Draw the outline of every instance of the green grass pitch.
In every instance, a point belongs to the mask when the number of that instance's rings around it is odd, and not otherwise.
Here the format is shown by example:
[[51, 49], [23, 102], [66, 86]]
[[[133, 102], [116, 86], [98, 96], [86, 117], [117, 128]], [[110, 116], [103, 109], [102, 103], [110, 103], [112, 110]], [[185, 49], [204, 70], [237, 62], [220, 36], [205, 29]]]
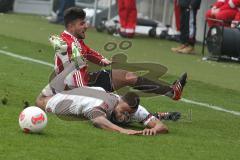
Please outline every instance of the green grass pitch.
[[[175, 102], [165, 97], [143, 98], [141, 103], [151, 111], [180, 111], [183, 115], [183, 119], [177, 122], [165, 122], [170, 129], [170, 133], [166, 135], [160, 135], [152, 137], [138, 136], [129, 136], [117, 133], [109, 132], [94, 128], [88, 121], [64, 121], [59, 119], [53, 115], [48, 115], [48, 125], [42, 134], [26, 134], [22, 133], [18, 125], [18, 116], [23, 107], [23, 101], [29, 101], [33, 106], [35, 98], [47, 83], [52, 68], [43, 65], [25, 61], [4, 55], [0, 54], [0, 99], [7, 98], [8, 100], [6, 105], [0, 104], [0, 160], [11, 160], [16, 159], [21, 160], [51, 160], [55, 159], [64, 160], [125, 160], [158, 160], [162, 159], [169, 160], [200, 160], [204, 159], [219, 160], [237, 160], [240, 156], [240, 116], [227, 113], [196, 105], [181, 102]], [[123, 40], [117, 37], [113, 37], [104, 33], [99, 33], [90, 28], [87, 34], [86, 43], [93, 48], [101, 52], [104, 56], [109, 57], [115, 54], [124, 52], [128, 57], [128, 62], [153, 62], [162, 64], [168, 67], [168, 73], [163, 77], [166, 81], [171, 82], [179, 76], [182, 72], [187, 71], [189, 75], [189, 80], [185, 89], [183, 97], [195, 101], [224, 107], [225, 109], [240, 112], [240, 64], [228, 63], [207, 62], [201, 60], [200, 50], [200, 46], [197, 46], [198, 55], [182, 55], [171, 53], [170, 48], [177, 45], [177, 43], [156, 39], [152, 39], [145, 37], [137, 37], [131, 40], [133, 45], [129, 50], [123, 51], [119, 49], [109, 52], [104, 51], [104, 45], [109, 41], [119, 43]], [[58, 34], [63, 30], [63, 26], [50, 24], [42, 17], [29, 15], [13, 14], [0, 14], [0, 50], [12, 52], [17, 54], [53, 63], [53, 50], [48, 42], [48, 38], [50, 34]]]

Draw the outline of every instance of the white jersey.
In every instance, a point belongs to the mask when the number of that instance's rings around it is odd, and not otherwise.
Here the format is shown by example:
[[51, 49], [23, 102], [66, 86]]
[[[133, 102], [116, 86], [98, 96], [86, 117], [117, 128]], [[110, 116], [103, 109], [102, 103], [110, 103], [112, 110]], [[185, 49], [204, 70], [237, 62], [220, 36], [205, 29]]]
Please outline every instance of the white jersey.
[[[96, 116], [96, 111], [104, 113], [107, 118], [111, 120], [112, 113], [114, 109], [114, 108], [117, 104], [120, 97], [118, 95], [110, 94], [110, 95], [114, 96], [115, 102], [107, 103], [101, 99], [90, 97], [88, 96], [72, 95], [61, 93], [57, 93], [59, 94], [54, 95], [48, 102], [46, 106], [46, 112], [51, 112], [58, 115], [74, 115], [79, 117], [83, 117], [89, 119], [91, 119]], [[136, 122], [142, 123], [146, 126], [151, 120], [156, 119], [156, 118], [149, 113], [143, 106], [139, 105], [137, 111], [134, 113], [130, 115], [130, 120]]]
[[47, 113], [48, 112], [51, 112], [58, 115], [75, 115], [81, 117], [85, 117], [89, 111], [90, 112], [94, 107], [98, 107], [102, 105], [103, 104], [103, 100], [90, 97], [75, 95], [71, 95], [59, 93], [55, 95], [48, 101], [48, 102], [45, 109]]
[[[106, 93], [105, 90], [99, 87], [81, 87], [75, 89], [58, 93], [51, 98], [49, 100], [46, 106], [46, 111], [48, 112], [52, 112], [58, 115], [68, 115], [70, 114], [78, 116], [82, 116], [86, 118], [91, 119], [90, 116], [92, 116], [90, 112], [94, 110], [99, 109], [104, 112], [105, 112], [107, 117], [110, 117], [114, 108], [118, 103], [118, 101], [120, 97], [110, 93]], [[42, 94], [45, 95], [49, 95], [53, 94], [49, 86], [48, 86], [43, 89]]]

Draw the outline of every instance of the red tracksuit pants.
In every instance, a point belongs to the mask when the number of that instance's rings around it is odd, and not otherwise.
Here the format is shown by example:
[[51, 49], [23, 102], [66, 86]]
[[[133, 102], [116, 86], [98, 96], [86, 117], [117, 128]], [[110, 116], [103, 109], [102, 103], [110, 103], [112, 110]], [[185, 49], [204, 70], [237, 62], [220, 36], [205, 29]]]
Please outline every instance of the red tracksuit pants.
[[180, 31], [180, 22], [181, 10], [179, 5], [178, 0], [174, 0], [174, 9], [175, 19], [176, 27], [177, 31]]
[[118, 9], [120, 22], [121, 28], [120, 27], [120, 32], [125, 34], [130, 37], [134, 35], [135, 31], [136, 24], [137, 20], [137, 13], [136, 4], [136, 0], [118, 0]]

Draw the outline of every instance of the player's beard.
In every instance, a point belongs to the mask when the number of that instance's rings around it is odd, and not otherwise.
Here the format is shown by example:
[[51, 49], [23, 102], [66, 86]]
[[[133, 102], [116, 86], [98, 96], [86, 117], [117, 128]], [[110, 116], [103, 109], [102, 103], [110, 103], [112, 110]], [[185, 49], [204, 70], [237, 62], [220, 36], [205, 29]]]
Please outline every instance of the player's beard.
[[78, 39], [85, 39], [85, 36], [86, 30], [82, 29], [83, 30], [76, 31], [75, 34]]
[[77, 34], [76, 38], [79, 39], [85, 39], [85, 37], [85, 33], [81, 33], [83, 34], [84, 34], [84, 35], [78, 34]]

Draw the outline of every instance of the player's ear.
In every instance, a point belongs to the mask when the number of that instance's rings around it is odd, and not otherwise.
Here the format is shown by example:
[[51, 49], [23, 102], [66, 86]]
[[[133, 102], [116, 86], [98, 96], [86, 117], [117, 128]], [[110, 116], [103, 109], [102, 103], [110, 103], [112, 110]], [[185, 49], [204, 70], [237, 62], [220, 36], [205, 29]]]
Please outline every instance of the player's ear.
[[71, 29], [74, 25], [74, 23], [73, 22], [69, 22], [66, 26], [67, 29]]
[[140, 98], [139, 98], [138, 94], [137, 94], [134, 92], [130, 92], [126, 93], [122, 98], [124, 102], [125, 101], [131, 108], [132, 109], [137, 110], [140, 102]]

